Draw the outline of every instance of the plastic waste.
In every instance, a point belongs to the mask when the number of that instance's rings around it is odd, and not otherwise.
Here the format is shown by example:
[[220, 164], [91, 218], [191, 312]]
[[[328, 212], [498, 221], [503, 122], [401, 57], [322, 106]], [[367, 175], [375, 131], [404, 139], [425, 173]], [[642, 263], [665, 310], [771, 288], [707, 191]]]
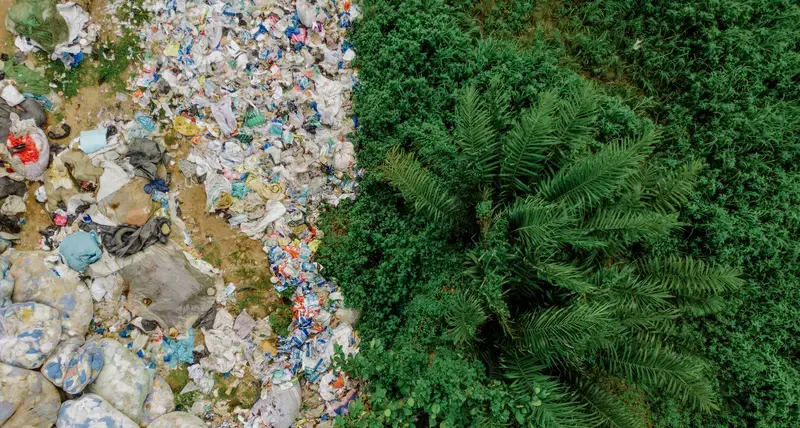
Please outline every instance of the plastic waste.
[[10, 106], [13, 107], [19, 105], [26, 99], [17, 89], [14, 85], [9, 85], [4, 86], [0, 93], [0, 97]]
[[6, 428], [51, 427], [56, 421], [61, 401], [58, 390], [38, 372], [0, 363], [0, 426]]
[[[144, 186], [149, 183], [148, 179], [141, 177], [136, 177], [113, 193], [111, 196], [101, 200], [98, 194], [98, 207], [103, 214], [109, 219], [117, 224], [123, 224], [135, 226], [143, 226], [161, 206], [153, 201], [151, 195], [146, 194], [143, 190]], [[101, 177], [101, 191], [103, 184], [103, 177]]]
[[10, 264], [9, 260], [4, 257], [0, 257], [0, 307], [4, 307], [10, 305], [12, 302], [12, 296], [14, 288], [14, 281], [9, 272]]
[[60, 206], [61, 204], [66, 205], [72, 197], [78, 194], [78, 190], [74, 183], [67, 167], [60, 157], [56, 157], [50, 167], [43, 176], [44, 185], [43, 187], [48, 201], [50, 202], [49, 207], [54, 208]]
[[207, 426], [203, 420], [195, 416], [185, 412], [172, 412], [158, 418], [148, 425], [148, 428], [206, 428]]
[[25, 202], [22, 197], [14, 195], [9, 195], [5, 200], [0, 207], [0, 214], [12, 217], [26, 212], [26, 207]]
[[103, 366], [103, 354], [97, 342], [91, 341], [84, 343], [82, 338], [69, 338], [61, 342], [54, 353], [46, 360], [41, 370], [42, 374], [55, 385], [61, 388], [69, 394], [80, 394], [86, 386], [97, 378]]
[[43, 304], [53, 308], [60, 314], [62, 335], [82, 338], [86, 332], [91, 321], [93, 313], [93, 305], [89, 291], [83, 283], [77, 280], [77, 276], [59, 276], [46, 266], [42, 256], [38, 253], [21, 252], [11, 259], [12, 265], [9, 271], [15, 282], [13, 297], [14, 302], [34, 302]]
[[152, 140], [146, 139], [139, 139], [129, 143], [127, 155], [130, 162], [136, 169], [135, 174], [152, 180], [159, 177], [159, 166], [164, 167], [163, 165], [167, 163], [169, 159], [164, 147]]
[[19, 303], [0, 308], [0, 362], [27, 369], [35, 369], [41, 366], [46, 358], [54, 351], [61, 335], [61, 323], [58, 311], [46, 305], [35, 303]]
[[254, 416], [255, 420], [268, 427], [281, 428], [289, 428], [293, 426], [299, 412], [302, 401], [301, 391], [299, 383], [295, 381], [283, 384], [279, 387], [266, 386], [261, 392], [260, 398], [254, 406], [251, 412]]
[[11, 113], [11, 125], [8, 136], [1, 152], [3, 158], [9, 161], [16, 172], [21, 174], [30, 181], [39, 181], [47, 167], [50, 155], [49, 143], [46, 136], [42, 130], [36, 126], [34, 120], [20, 120], [17, 114]]
[[100, 176], [104, 174], [104, 169], [94, 166], [88, 156], [82, 152], [77, 150], [69, 150], [60, 154], [58, 157], [69, 169], [72, 177], [79, 182], [94, 183], [100, 183]]
[[154, 245], [128, 258], [131, 262], [118, 272], [130, 287], [129, 299], [131, 310], [144, 318], [156, 321], [164, 328], [175, 327], [182, 331], [189, 326], [201, 315], [207, 312], [214, 304], [218, 278], [208, 276], [194, 267], [179, 248], [171, 243], [167, 245]]
[[99, 239], [96, 233], [77, 232], [64, 239], [59, 248], [59, 253], [69, 267], [78, 272], [84, 272], [89, 265], [99, 260], [102, 255], [102, 251], [99, 247]]
[[84, 223], [80, 224], [81, 229], [87, 231], [93, 231], [97, 233], [102, 237], [102, 241], [105, 248], [109, 253], [117, 257], [125, 257], [136, 253], [156, 243], [166, 244], [171, 230], [169, 225], [170, 223], [169, 219], [162, 217], [152, 217], [143, 227], [127, 226], [106, 226], [95, 223]]
[[103, 354], [104, 365], [95, 381], [88, 386], [86, 391], [96, 394], [109, 402], [114, 408], [118, 409], [137, 424], [142, 415], [143, 405], [147, 395], [152, 388], [153, 378], [142, 360], [135, 354], [131, 352], [120, 343], [112, 339], [101, 339], [100, 344]]
[[168, 383], [163, 378], [156, 376], [153, 382], [153, 388], [145, 400], [141, 420], [141, 424], [145, 426], [151, 426], [153, 421], [175, 410], [175, 405], [173, 393]]
[[91, 427], [137, 428], [140, 426], [119, 410], [118, 410], [108, 401], [98, 394], [85, 394], [77, 399], [64, 402], [60, 409], [56, 423], [56, 428]]
[[7, 61], [3, 70], [7, 78], [12, 80], [19, 88], [21, 92], [41, 96], [48, 95], [51, 90], [49, 86], [49, 82], [42, 74], [35, 71], [22, 64], [17, 64], [13, 61]]
[[52, 52], [56, 46], [69, 40], [69, 28], [66, 21], [57, 10], [55, 0], [17, 0], [8, 11], [6, 25], [9, 31], [30, 38], [47, 51]]
[[106, 139], [107, 129], [101, 126], [100, 128], [86, 131], [81, 131], [80, 136], [80, 148], [84, 153], [89, 154], [96, 152], [106, 147], [107, 143]]

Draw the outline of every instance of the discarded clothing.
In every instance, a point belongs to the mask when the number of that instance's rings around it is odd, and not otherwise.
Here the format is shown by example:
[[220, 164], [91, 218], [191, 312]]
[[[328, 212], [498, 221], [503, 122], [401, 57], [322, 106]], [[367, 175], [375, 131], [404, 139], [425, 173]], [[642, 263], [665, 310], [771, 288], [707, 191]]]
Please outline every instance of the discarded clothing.
[[99, 247], [99, 240], [96, 233], [77, 232], [68, 236], [64, 240], [59, 247], [59, 253], [69, 267], [78, 272], [84, 272], [89, 265], [99, 260], [102, 255], [102, 251]]
[[102, 237], [102, 241], [105, 248], [109, 253], [117, 257], [125, 257], [136, 253], [156, 243], [166, 244], [170, 231], [170, 220], [163, 217], [154, 217], [147, 221], [144, 226], [139, 227], [133, 226], [106, 226], [95, 223], [81, 223], [80, 228], [85, 231], [93, 231], [97, 233]]
[[144, 186], [144, 191], [148, 194], [152, 194], [156, 191], [164, 192], [165, 193], [169, 191], [169, 188], [166, 183], [164, 179], [158, 178], [153, 180], [149, 183]]
[[12, 179], [6, 176], [7, 177], [0, 177], [0, 199], [6, 198], [11, 195], [19, 196], [23, 196], [27, 190], [27, 187], [24, 182], [12, 180]]

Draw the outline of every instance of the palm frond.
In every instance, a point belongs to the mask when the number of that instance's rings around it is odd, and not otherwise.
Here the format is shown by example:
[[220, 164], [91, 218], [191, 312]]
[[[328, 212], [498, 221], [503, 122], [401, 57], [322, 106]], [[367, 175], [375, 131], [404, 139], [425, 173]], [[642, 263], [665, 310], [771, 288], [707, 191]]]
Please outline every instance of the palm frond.
[[542, 373], [546, 366], [536, 365], [534, 356], [526, 353], [510, 352], [503, 359], [502, 365], [505, 370], [505, 377], [513, 382], [510, 387], [513, 394], [517, 396], [532, 396], [531, 408], [532, 412], [531, 422], [537, 427], [581, 427], [590, 425], [585, 409], [585, 405], [576, 401], [573, 395], [569, 393], [557, 379]]
[[497, 75], [491, 79], [486, 91], [485, 97], [487, 109], [490, 113], [494, 129], [498, 132], [504, 132], [509, 125], [513, 122], [513, 116], [510, 109], [511, 101], [511, 92], [505, 79]]
[[615, 428], [639, 428], [645, 426], [645, 422], [641, 415], [635, 413], [631, 407], [620, 400], [616, 394], [603, 387], [602, 383], [582, 379], [577, 382], [576, 389], [578, 400], [586, 405], [586, 411], [591, 416], [592, 427]]
[[435, 221], [444, 224], [452, 224], [461, 212], [461, 208], [456, 198], [452, 197], [441, 185], [434, 176], [424, 169], [416, 160], [413, 155], [405, 152], [400, 149], [394, 148], [387, 153], [386, 159], [381, 171], [389, 182], [395, 186], [406, 200], [414, 205], [416, 211], [425, 213]]
[[541, 163], [546, 157], [546, 153], [557, 141], [553, 135], [552, 119], [557, 103], [556, 95], [552, 92], [545, 92], [540, 97], [537, 106], [523, 113], [518, 121], [503, 139], [500, 175], [505, 188], [513, 191], [525, 193], [530, 190], [529, 183], [541, 169]]
[[718, 296], [699, 297], [685, 296], [681, 296], [676, 299], [676, 304], [679, 309], [686, 314], [692, 316], [704, 316], [715, 313], [721, 312], [726, 306], [725, 300]]
[[600, 210], [593, 215], [591, 219], [582, 226], [594, 235], [610, 240], [622, 245], [627, 245], [641, 241], [645, 241], [660, 237], [666, 236], [675, 229], [685, 225], [677, 220], [677, 214], [661, 214], [653, 212], [642, 212], [615, 210]]
[[509, 222], [510, 232], [521, 239], [525, 245], [530, 248], [544, 246], [549, 246], [567, 243], [580, 238], [579, 234], [574, 233], [576, 220], [573, 212], [562, 205], [547, 203], [538, 198], [530, 197], [525, 199], [518, 199], [506, 212]]
[[467, 291], [456, 292], [449, 303], [448, 310], [445, 319], [449, 326], [446, 335], [457, 344], [462, 344], [470, 342], [476, 339], [477, 329], [486, 321], [487, 316], [481, 304], [480, 299]]
[[638, 281], [633, 279], [630, 281], [621, 281], [614, 284], [605, 290], [603, 298], [613, 301], [615, 307], [623, 311], [630, 312], [643, 312], [656, 310], [672, 306], [671, 300], [674, 296], [662, 287], [647, 281]]
[[614, 193], [625, 180], [637, 167], [651, 149], [652, 144], [657, 140], [658, 136], [654, 130], [649, 130], [635, 141], [625, 140], [605, 145], [598, 153], [584, 157], [572, 164], [560, 169], [558, 173], [541, 184], [538, 194], [540, 198], [546, 201], [557, 203], [564, 203], [570, 206], [586, 209], [596, 206]]
[[575, 148], [573, 145], [582, 143], [591, 138], [595, 129], [592, 126], [596, 119], [598, 111], [597, 100], [597, 96], [587, 84], [583, 84], [576, 89], [566, 94], [562, 98], [557, 107], [557, 114], [554, 127], [557, 138], [570, 148]]
[[683, 258], [675, 256], [664, 258], [652, 258], [638, 262], [638, 270], [644, 281], [680, 296], [690, 296], [701, 297], [734, 291], [744, 283], [738, 276], [742, 273], [737, 269], [711, 265], [699, 260], [687, 257]]
[[584, 294], [594, 292], [594, 287], [589, 283], [588, 279], [581, 270], [571, 265], [560, 263], [542, 263], [536, 265], [535, 268], [540, 278], [556, 286], [560, 287], [578, 294]]
[[611, 311], [608, 305], [586, 304], [573, 304], [565, 307], [554, 307], [537, 310], [523, 318], [521, 329], [520, 346], [543, 361], [551, 361], [552, 357], [557, 357], [578, 351], [604, 336], [609, 327], [611, 319]]
[[693, 190], [699, 172], [702, 168], [702, 162], [695, 161], [684, 165], [680, 168], [667, 171], [649, 169], [645, 175], [643, 186], [642, 199], [648, 207], [662, 213], [667, 213], [676, 211], [687, 199]]
[[494, 129], [489, 111], [485, 108], [480, 96], [474, 87], [467, 87], [459, 98], [455, 111], [456, 126], [454, 131], [455, 139], [472, 164], [481, 171], [482, 176], [488, 181], [493, 177], [499, 164], [500, 154], [500, 143]]
[[679, 354], [656, 345], [650, 345], [626, 343], [616, 347], [609, 348], [605, 354], [599, 358], [599, 366], [610, 375], [618, 376], [648, 388], [658, 387], [679, 399], [685, 404], [703, 410], [716, 409], [715, 395], [710, 383], [705, 376], [707, 368], [704, 362], [696, 358]]

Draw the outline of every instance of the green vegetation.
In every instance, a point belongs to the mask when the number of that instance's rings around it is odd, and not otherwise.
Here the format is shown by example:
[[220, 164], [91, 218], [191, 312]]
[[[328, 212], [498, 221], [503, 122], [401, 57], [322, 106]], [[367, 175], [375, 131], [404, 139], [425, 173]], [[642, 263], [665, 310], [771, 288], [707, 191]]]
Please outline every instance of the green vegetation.
[[[377, 0], [370, 3], [351, 37], [357, 48], [360, 86], [353, 96], [359, 123], [359, 165], [367, 169], [357, 202], [329, 212], [323, 219], [326, 238], [320, 261], [344, 290], [348, 305], [365, 309], [358, 328], [364, 340], [360, 354], [340, 364], [370, 384], [343, 425], [539, 426], [785, 426], [799, 420], [800, 380], [792, 366], [796, 349], [798, 221], [793, 209], [800, 199], [797, 170], [798, 126], [798, 6], [788, 2], [701, 2], [599, 1], [582, 3], [542, 1], [411, 1], [399, 3]], [[742, 268], [743, 282], [725, 265]], [[569, 117], [587, 119], [565, 129]]]
[[56, 83], [56, 90], [62, 92], [66, 99], [77, 95], [79, 89], [83, 87], [108, 82], [114, 90], [120, 92], [125, 91], [127, 76], [125, 72], [134, 59], [140, 52], [138, 45], [138, 36], [126, 30], [122, 37], [114, 41], [106, 41], [98, 42], [90, 56], [76, 68], [68, 69], [59, 61], [52, 61], [47, 53], [41, 52], [37, 54], [38, 64], [44, 64], [44, 75], [48, 81]]

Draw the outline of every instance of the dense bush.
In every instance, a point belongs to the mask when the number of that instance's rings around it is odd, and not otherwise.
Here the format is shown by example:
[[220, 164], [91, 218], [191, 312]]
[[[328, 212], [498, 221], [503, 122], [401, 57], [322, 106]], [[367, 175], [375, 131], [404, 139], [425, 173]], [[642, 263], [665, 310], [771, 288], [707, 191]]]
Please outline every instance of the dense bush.
[[705, 342], [701, 348], [715, 364], [723, 403], [722, 410], [705, 416], [678, 414], [667, 406], [658, 421], [668, 425], [756, 426], [791, 426], [800, 422], [800, 376], [796, 368], [800, 343], [800, 265], [797, 258], [800, 253], [800, 166], [800, 43], [800, 5], [792, 1], [688, 1], [615, 0], [565, 4], [562, 19], [570, 53], [592, 77], [610, 84], [623, 83], [656, 100], [650, 115], [663, 126], [668, 144], [662, 145], [661, 156], [666, 159], [696, 158], [706, 163], [696, 193], [684, 211], [684, 218], [695, 226], [684, 238], [690, 253], [742, 267], [748, 282], [728, 313], [697, 322]]
[[[455, 92], [472, 84], [486, 91], [494, 87], [513, 88], [505, 101], [512, 116], [532, 106], [543, 91], [554, 88], [566, 92], [582, 84], [582, 78], [561, 63], [566, 53], [551, 39], [526, 31], [524, 49], [512, 42], [481, 37], [493, 33], [505, 39], [525, 29], [525, 25], [500, 25], [521, 14], [534, 18], [526, 7], [516, 8], [513, 1], [486, 16], [508, 16], [483, 27], [473, 4], [460, 1], [451, 6], [437, 1], [369, 2], [352, 38], [357, 48], [360, 86], [354, 95], [355, 111], [361, 125], [358, 137], [360, 166], [369, 172], [361, 182], [360, 198], [352, 205], [334, 210], [323, 218], [326, 240], [321, 252], [321, 262], [342, 287], [349, 305], [363, 309], [358, 331], [365, 338], [362, 355], [343, 364], [357, 376], [370, 381], [364, 397], [352, 410], [356, 417], [348, 422], [375, 425], [390, 423], [443, 423], [458, 425], [480, 424], [488, 413], [496, 423], [525, 420], [521, 398], [505, 382], [494, 379], [496, 368], [485, 365], [462, 348], [455, 347], [448, 334], [447, 311], [453, 305], [454, 291], [470, 281], [464, 269], [467, 254], [479, 237], [468, 233], [451, 234], [442, 226], [417, 213], [382, 180], [377, 172], [390, 149], [398, 146], [415, 153], [421, 165], [437, 177], [452, 194], [469, 194], [481, 177], [464, 159], [450, 137], [454, 122]], [[598, 119], [590, 149], [623, 136], [631, 136], [649, 127], [648, 121], [639, 118], [616, 98], [600, 97]], [[673, 248], [677, 239], [657, 244], [656, 248]], [[642, 398], [633, 392], [631, 400], [639, 404]], [[359, 412], [366, 404], [372, 412]], [[616, 385], [619, 391], [629, 390], [623, 385]]]

